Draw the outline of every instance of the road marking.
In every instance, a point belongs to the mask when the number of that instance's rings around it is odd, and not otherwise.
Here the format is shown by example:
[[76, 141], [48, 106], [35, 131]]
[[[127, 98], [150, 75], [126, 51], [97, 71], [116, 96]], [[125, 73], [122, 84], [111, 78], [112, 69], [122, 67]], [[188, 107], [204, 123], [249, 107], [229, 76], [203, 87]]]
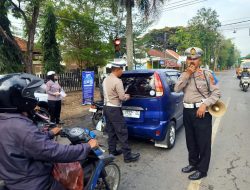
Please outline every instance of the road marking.
[[[216, 117], [214, 124], [213, 123], [212, 138], [212, 146], [213, 148], [214, 141], [218, 130], [219, 124], [220, 126], [221, 118], [223, 117], [218, 117], [217, 119]], [[203, 180], [198, 180], [194, 181], [191, 181], [188, 186], [187, 189], [188, 190], [198, 190], [200, 189], [200, 185], [202, 181]], [[231, 97], [229, 97], [226, 102], [226, 107], [228, 110], [229, 103], [231, 99]]]

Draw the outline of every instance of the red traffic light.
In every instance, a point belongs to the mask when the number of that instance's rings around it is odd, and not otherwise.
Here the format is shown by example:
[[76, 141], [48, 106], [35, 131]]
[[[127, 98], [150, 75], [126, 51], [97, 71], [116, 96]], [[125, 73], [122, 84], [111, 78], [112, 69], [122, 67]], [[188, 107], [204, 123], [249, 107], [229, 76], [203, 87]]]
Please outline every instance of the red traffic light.
[[120, 45], [121, 44], [121, 40], [118, 38], [117, 37], [114, 41], [115, 46], [116, 45]]

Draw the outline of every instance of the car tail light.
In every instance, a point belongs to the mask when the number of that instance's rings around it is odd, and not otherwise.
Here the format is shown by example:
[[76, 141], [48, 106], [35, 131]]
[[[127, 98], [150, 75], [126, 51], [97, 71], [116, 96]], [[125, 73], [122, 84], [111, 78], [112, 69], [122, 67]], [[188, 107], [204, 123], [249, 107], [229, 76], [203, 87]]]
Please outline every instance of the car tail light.
[[161, 132], [160, 130], [157, 130], [155, 133], [156, 136], [160, 136]]
[[156, 97], [160, 97], [163, 96], [164, 92], [163, 94], [164, 90], [163, 92], [163, 86], [159, 75], [156, 71], [154, 74], [155, 86], [156, 93]]

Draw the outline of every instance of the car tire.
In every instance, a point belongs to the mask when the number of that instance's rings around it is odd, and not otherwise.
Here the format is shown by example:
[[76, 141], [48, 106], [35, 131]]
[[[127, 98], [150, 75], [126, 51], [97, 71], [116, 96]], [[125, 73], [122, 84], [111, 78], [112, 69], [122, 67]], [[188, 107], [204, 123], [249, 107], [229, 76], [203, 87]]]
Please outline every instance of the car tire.
[[176, 139], [176, 125], [174, 121], [170, 121], [170, 122], [167, 127], [167, 131], [166, 135], [165, 139], [166, 137], [166, 141], [168, 149], [170, 149], [174, 147]]
[[168, 125], [167, 126], [167, 130], [164, 140], [160, 141], [155, 141], [155, 146], [158, 147], [168, 149], [170, 149], [174, 147], [176, 138], [176, 125], [174, 121], [170, 121]]

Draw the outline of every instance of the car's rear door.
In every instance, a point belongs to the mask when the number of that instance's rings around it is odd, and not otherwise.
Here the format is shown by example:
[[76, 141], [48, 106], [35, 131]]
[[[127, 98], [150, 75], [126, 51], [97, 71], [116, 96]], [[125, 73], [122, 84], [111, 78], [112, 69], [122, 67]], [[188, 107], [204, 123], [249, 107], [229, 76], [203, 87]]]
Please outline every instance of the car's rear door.
[[161, 108], [161, 103], [160, 99], [157, 95], [155, 84], [155, 77], [154, 72], [149, 72], [145, 72], [133, 73], [126, 73], [122, 75], [122, 79], [124, 84], [125, 92], [131, 95], [131, 99], [123, 103], [123, 113], [127, 123], [136, 124], [146, 124], [144, 125], [150, 124], [159, 123], [160, 119], [160, 115], [159, 111]]

